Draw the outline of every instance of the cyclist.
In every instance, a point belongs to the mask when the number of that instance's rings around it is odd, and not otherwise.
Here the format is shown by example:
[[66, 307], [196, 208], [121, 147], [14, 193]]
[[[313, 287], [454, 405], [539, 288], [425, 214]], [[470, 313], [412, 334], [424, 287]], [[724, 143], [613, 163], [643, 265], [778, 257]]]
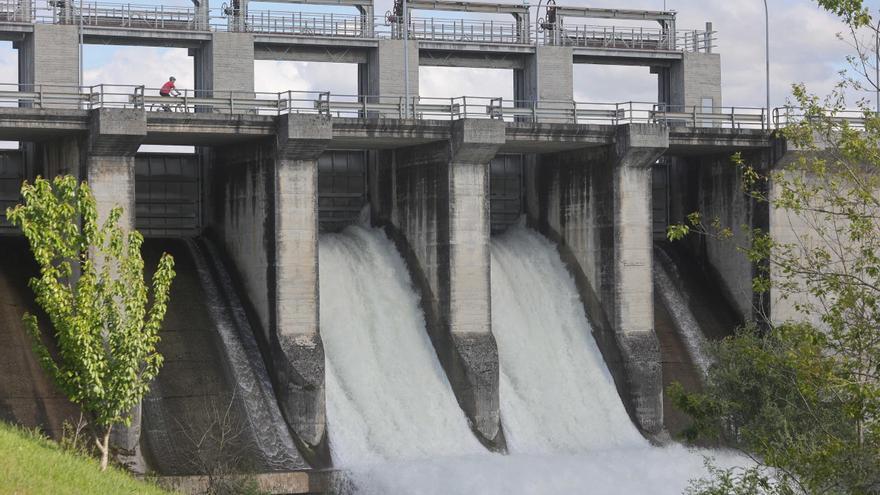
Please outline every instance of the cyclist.
[[[164, 97], [179, 96], [180, 92], [175, 87], [176, 78], [172, 75], [167, 82], [163, 84], [163, 85], [159, 91], [160, 96]], [[168, 112], [172, 111], [169, 105], [163, 105], [164, 111]]]

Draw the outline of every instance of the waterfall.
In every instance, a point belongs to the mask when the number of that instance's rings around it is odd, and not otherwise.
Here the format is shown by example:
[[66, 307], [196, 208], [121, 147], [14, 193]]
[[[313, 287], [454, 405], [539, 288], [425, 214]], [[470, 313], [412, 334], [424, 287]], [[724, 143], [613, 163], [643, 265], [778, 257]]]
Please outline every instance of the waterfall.
[[512, 452], [536, 454], [580, 453], [591, 450], [644, 445], [645, 441], [631, 422], [593, 336], [573, 279], [562, 262], [554, 245], [533, 231], [520, 225], [511, 227], [504, 235], [494, 238], [491, 244], [492, 308], [492, 328], [499, 348], [501, 409], [508, 446]]
[[392, 243], [381, 230], [355, 225], [347, 228], [342, 234], [323, 234], [319, 241], [320, 311], [321, 333], [325, 349], [328, 428], [333, 461], [338, 467], [385, 461], [399, 461], [483, 453], [484, 449], [474, 437], [456, 400], [427, 333], [425, 319], [403, 260]]
[[320, 241], [321, 328], [327, 359], [327, 409], [331, 451], [335, 464], [346, 472], [345, 482], [335, 488], [338, 493], [446, 495], [452, 493], [476, 493], [488, 495], [539, 495], [549, 493], [657, 494], [679, 495], [687, 488], [690, 480], [705, 475], [704, 455], [715, 457], [719, 466], [728, 467], [741, 461], [725, 452], [691, 451], [679, 445], [653, 447], [639, 434], [628, 416], [596, 344], [573, 281], [552, 243], [521, 225], [492, 240], [492, 324], [499, 350], [501, 418], [511, 455], [490, 454], [477, 443], [455, 399], [427, 335], [419, 301], [400, 255], [380, 230], [354, 225], [341, 234], [323, 235]]

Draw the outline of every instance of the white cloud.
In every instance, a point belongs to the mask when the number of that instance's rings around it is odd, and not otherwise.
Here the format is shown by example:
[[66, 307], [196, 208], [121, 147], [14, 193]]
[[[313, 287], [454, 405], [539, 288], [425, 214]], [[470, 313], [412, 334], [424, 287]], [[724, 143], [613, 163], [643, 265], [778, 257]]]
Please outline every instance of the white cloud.
[[478, 69], [443, 67], [420, 67], [419, 74], [419, 95], [427, 97], [439, 97], [444, 98], [462, 96], [481, 96], [502, 97], [506, 99], [513, 99], [513, 71], [501, 69]]
[[301, 91], [330, 91], [337, 94], [352, 95], [357, 95], [357, 64], [278, 61], [268, 61], [260, 60], [255, 62], [255, 78], [254, 87], [256, 91], [277, 92], [290, 90]]
[[107, 47], [95, 47], [87, 46], [84, 51], [84, 65], [89, 68], [94, 59], [107, 60], [98, 66], [85, 69], [83, 76], [84, 85], [108, 84], [121, 85], [144, 85], [148, 88], [158, 88], [172, 75], [176, 77], [178, 87], [183, 88], [194, 88], [194, 73], [193, 58], [189, 57], [186, 49], [174, 48], [128, 47], [113, 47], [108, 56], [103, 53], [99, 55], [97, 51], [105, 51]]
[[17, 83], [18, 79], [18, 67], [17, 50], [13, 50], [11, 42], [0, 42], [0, 76], [0, 83], [6, 84], [9, 83]]

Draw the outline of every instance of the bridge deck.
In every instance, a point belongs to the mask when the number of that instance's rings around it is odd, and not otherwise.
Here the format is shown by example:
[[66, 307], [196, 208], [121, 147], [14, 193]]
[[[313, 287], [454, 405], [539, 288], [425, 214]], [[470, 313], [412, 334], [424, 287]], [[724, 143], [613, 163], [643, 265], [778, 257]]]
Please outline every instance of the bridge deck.
[[[208, 146], [261, 139], [273, 136], [276, 130], [276, 117], [259, 115], [225, 115], [202, 113], [147, 112], [147, 136], [144, 144]], [[333, 124], [333, 149], [388, 149], [450, 139], [452, 123], [447, 120], [331, 117]], [[506, 142], [501, 151], [507, 153], [545, 153], [612, 144], [616, 130], [616, 125], [508, 122], [506, 126]], [[0, 140], [29, 141], [43, 141], [65, 136], [83, 134], [88, 131], [89, 110], [13, 108], [0, 108]], [[670, 152], [675, 154], [724, 153], [742, 149], [768, 148], [770, 144], [769, 133], [754, 129], [693, 128], [670, 126]]]

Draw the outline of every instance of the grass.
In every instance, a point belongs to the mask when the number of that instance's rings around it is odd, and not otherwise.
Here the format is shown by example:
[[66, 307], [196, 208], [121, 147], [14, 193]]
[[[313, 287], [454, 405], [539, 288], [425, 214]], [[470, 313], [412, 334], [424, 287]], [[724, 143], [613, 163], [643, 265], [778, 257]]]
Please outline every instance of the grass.
[[111, 467], [105, 472], [100, 472], [98, 461], [66, 452], [59, 447], [57, 443], [47, 439], [37, 432], [29, 431], [0, 422], [0, 495], [12, 495], [51, 494], [55, 495], [120, 494], [169, 495], [169, 493], [151, 484], [137, 480], [124, 471]]

